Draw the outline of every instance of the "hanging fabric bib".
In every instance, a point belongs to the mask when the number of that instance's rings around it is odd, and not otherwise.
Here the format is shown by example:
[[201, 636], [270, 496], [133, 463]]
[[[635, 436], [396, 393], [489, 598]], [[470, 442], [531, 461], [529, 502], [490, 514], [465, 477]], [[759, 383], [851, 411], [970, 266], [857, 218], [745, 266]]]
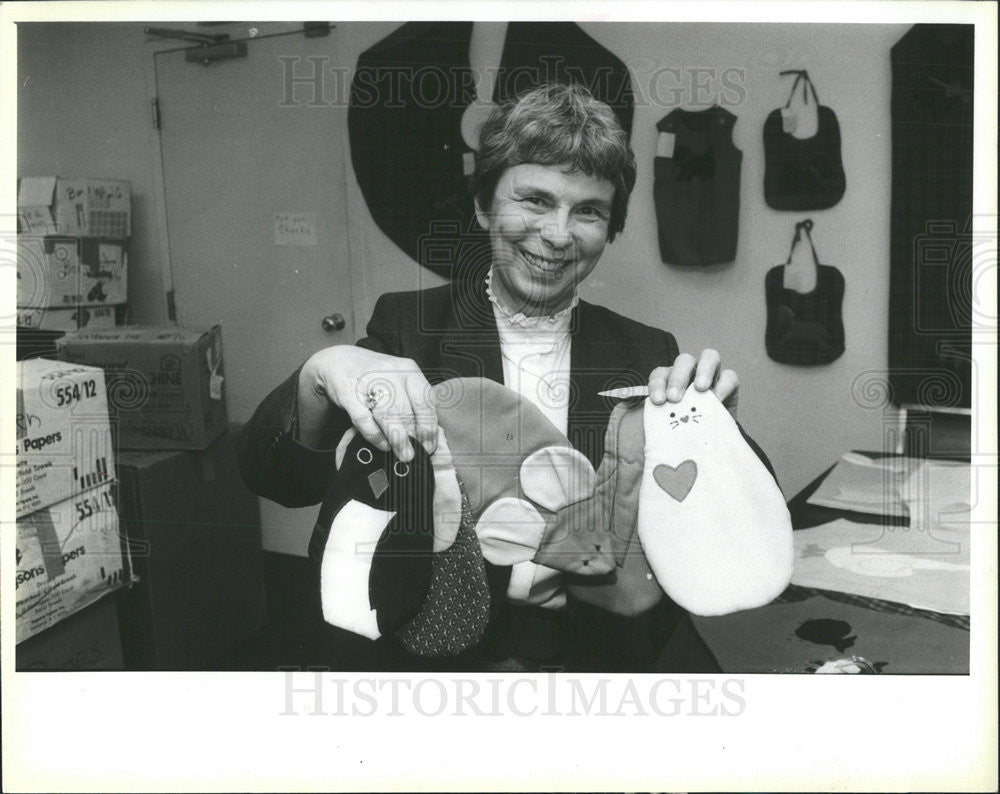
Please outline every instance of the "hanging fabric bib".
[[[838, 358], [845, 350], [845, 337], [842, 316], [842, 304], [845, 287], [844, 279], [838, 268], [819, 264], [810, 233], [813, 223], [808, 219], [797, 224], [787, 263], [769, 269], [765, 281], [767, 316], [765, 342], [769, 358], [782, 363], [804, 365], [827, 364]], [[802, 243], [803, 234], [809, 246], [808, 253]]]
[[796, 78], [785, 106], [770, 113], [764, 125], [765, 173], [764, 193], [766, 202], [772, 209], [799, 211], [826, 209], [837, 204], [845, 193], [846, 183], [841, 156], [841, 140], [839, 124], [833, 110], [820, 104], [814, 87], [806, 71], [782, 71], [781, 75], [796, 74]]
[[661, 260], [669, 265], [703, 266], [734, 261], [737, 249], [742, 153], [732, 143], [732, 133], [737, 117], [722, 107], [712, 106], [699, 112], [676, 108], [656, 123], [659, 136], [654, 164], [654, 195]]

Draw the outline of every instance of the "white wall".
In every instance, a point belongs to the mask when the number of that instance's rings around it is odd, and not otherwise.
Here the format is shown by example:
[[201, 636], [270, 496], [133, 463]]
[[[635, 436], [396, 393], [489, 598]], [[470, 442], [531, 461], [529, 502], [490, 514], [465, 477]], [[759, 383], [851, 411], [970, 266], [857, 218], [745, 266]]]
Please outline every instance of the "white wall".
[[[632, 141], [640, 167], [625, 234], [608, 248], [600, 265], [583, 289], [584, 297], [675, 333], [684, 351], [716, 346], [742, 378], [740, 420], [772, 457], [787, 497], [793, 495], [849, 448], [882, 449], [885, 422], [894, 421], [893, 413], [861, 404], [851, 391], [857, 377], [887, 368], [890, 134], [890, 49], [908, 25], [582, 24], [582, 28], [630, 65], [637, 94], [650, 98], [649, 77], [659, 67], [744, 70], [745, 100], [728, 108], [739, 117], [734, 140], [744, 153], [738, 254], [735, 263], [702, 270], [678, 269], [660, 263], [652, 198], [652, 169], [656, 122], [674, 106], [656, 102], [637, 103]], [[156, 214], [158, 143], [150, 121], [151, 53], [168, 45], [146, 43], [141, 24], [34, 25], [19, 29], [19, 174], [106, 175], [132, 181], [135, 213], [129, 292], [132, 320], [149, 322], [165, 320], [162, 272], [165, 234]], [[847, 283], [844, 309], [847, 350], [837, 362], [820, 368], [796, 368], [774, 363], [764, 353], [764, 275], [786, 258], [793, 225], [806, 214], [773, 212], [763, 202], [763, 154], [761, 131], [767, 112], [784, 103], [789, 82], [776, 73], [785, 68], [808, 68], [823, 102], [836, 110], [841, 126], [848, 191], [836, 208], [811, 214], [820, 261], [839, 267]], [[372, 224], [350, 172], [347, 202], [355, 220], [351, 247], [359, 328], [380, 292], [440, 282], [408, 262]], [[393, 29], [390, 23], [340, 23], [335, 34], [345, 65], [353, 66], [358, 53]], [[706, 105], [688, 92], [684, 107]]]

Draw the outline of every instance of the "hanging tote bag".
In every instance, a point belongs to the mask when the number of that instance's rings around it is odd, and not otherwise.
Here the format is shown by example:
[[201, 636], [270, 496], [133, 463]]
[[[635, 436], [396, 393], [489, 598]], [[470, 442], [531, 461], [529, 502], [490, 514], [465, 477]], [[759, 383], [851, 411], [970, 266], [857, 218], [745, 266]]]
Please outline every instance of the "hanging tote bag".
[[[798, 365], [818, 365], [833, 362], [845, 351], [845, 336], [842, 315], [842, 305], [845, 288], [844, 278], [837, 268], [820, 264], [810, 234], [813, 224], [811, 218], [797, 224], [787, 263], [772, 268], [766, 275], [765, 283], [767, 314], [765, 340], [768, 356], [779, 363]], [[809, 251], [804, 250], [803, 236], [808, 243]], [[811, 261], [801, 259], [811, 253]], [[808, 265], [814, 267], [814, 278]]]
[[837, 204], [845, 193], [846, 183], [841, 156], [841, 140], [839, 124], [833, 110], [820, 104], [814, 87], [806, 71], [781, 71], [780, 75], [797, 74], [785, 107], [771, 111], [765, 123], [763, 135], [765, 154], [765, 198], [767, 205], [777, 210], [809, 211], [829, 208]]

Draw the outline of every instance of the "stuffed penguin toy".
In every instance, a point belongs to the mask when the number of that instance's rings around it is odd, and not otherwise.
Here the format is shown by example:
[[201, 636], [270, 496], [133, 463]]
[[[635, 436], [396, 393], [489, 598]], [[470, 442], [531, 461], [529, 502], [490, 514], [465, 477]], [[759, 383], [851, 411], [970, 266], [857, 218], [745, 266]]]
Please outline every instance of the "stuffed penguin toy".
[[414, 457], [408, 464], [369, 443], [352, 428], [342, 438], [336, 452], [337, 475], [318, 521], [322, 529], [309, 553], [320, 560], [320, 583], [322, 610], [325, 621], [373, 640], [392, 633], [404, 648], [419, 656], [440, 657], [458, 654], [483, 638], [489, 617], [490, 599], [482, 553], [472, 527], [468, 504], [457, 478], [448, 444], [441, 431], [435, 453], [430, 456], [416, 443]]
[[323, 531], [313, 536], [323, 540], [320, 567], [320, 586], [323, 617], [329, 623], [372, 639], [393, 631], [414, 615], [429, 587], [433, 546], [433, 506], [430, 497], [434, 488], [433, 470], [426, 453], [419, 447], [413, 460], [407, 464], [373, 446], [352, 429], [341, 439], [336, 455], [337, 472], [318, 522]]

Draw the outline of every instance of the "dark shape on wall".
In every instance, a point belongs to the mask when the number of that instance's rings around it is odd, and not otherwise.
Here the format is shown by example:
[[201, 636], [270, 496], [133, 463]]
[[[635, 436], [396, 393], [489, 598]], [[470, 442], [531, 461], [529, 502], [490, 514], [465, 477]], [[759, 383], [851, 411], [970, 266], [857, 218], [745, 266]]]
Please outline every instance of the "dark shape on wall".
[[628, 70], [622, 61], [587, 34], [576, 23], [560, 22], [511, 22], [508, 27], [494, 94], [494, 102], [502, 102], [545, 82], [578, 83], [585, 85], [597, 98], [610, 104], [630, 139], [633, 116], [633, 94]]
[[[348, 120], [352, 162], [362, 193], [377, 226], [398, 246], [421, 265], [446, 278], [465, 278], [484, 273], [490, 263], [489, 243], [475, 221], [472, 204], [471, 171], [474, 154], [462, 138], [461, 125], [464, 112], [475, 100], [475, 82], [468, 59], [473, 22], [408, 22], [360, 55], [353, 80]], [[572, 22], [509, 23], [494, 92], [494, 102], [510, 98], [545, 81], [581, 82], [614, 108], [627, 132], [631, 130], [633, 98], [628, 70], [623, 63]]]
[[[972, 229], [974, 26], [921, 24], [910, 29], [892, 49], [892, 174], [890, 254], [889, 363], [893, 402], [937, 408], [971, 408], [971, 369], [972, 293], [977, 241]], [[991, 247], [984, 249], [995, 265], [995, 236]], [[941, 381], [958, 383], [954, 388], [935, 388]]]

